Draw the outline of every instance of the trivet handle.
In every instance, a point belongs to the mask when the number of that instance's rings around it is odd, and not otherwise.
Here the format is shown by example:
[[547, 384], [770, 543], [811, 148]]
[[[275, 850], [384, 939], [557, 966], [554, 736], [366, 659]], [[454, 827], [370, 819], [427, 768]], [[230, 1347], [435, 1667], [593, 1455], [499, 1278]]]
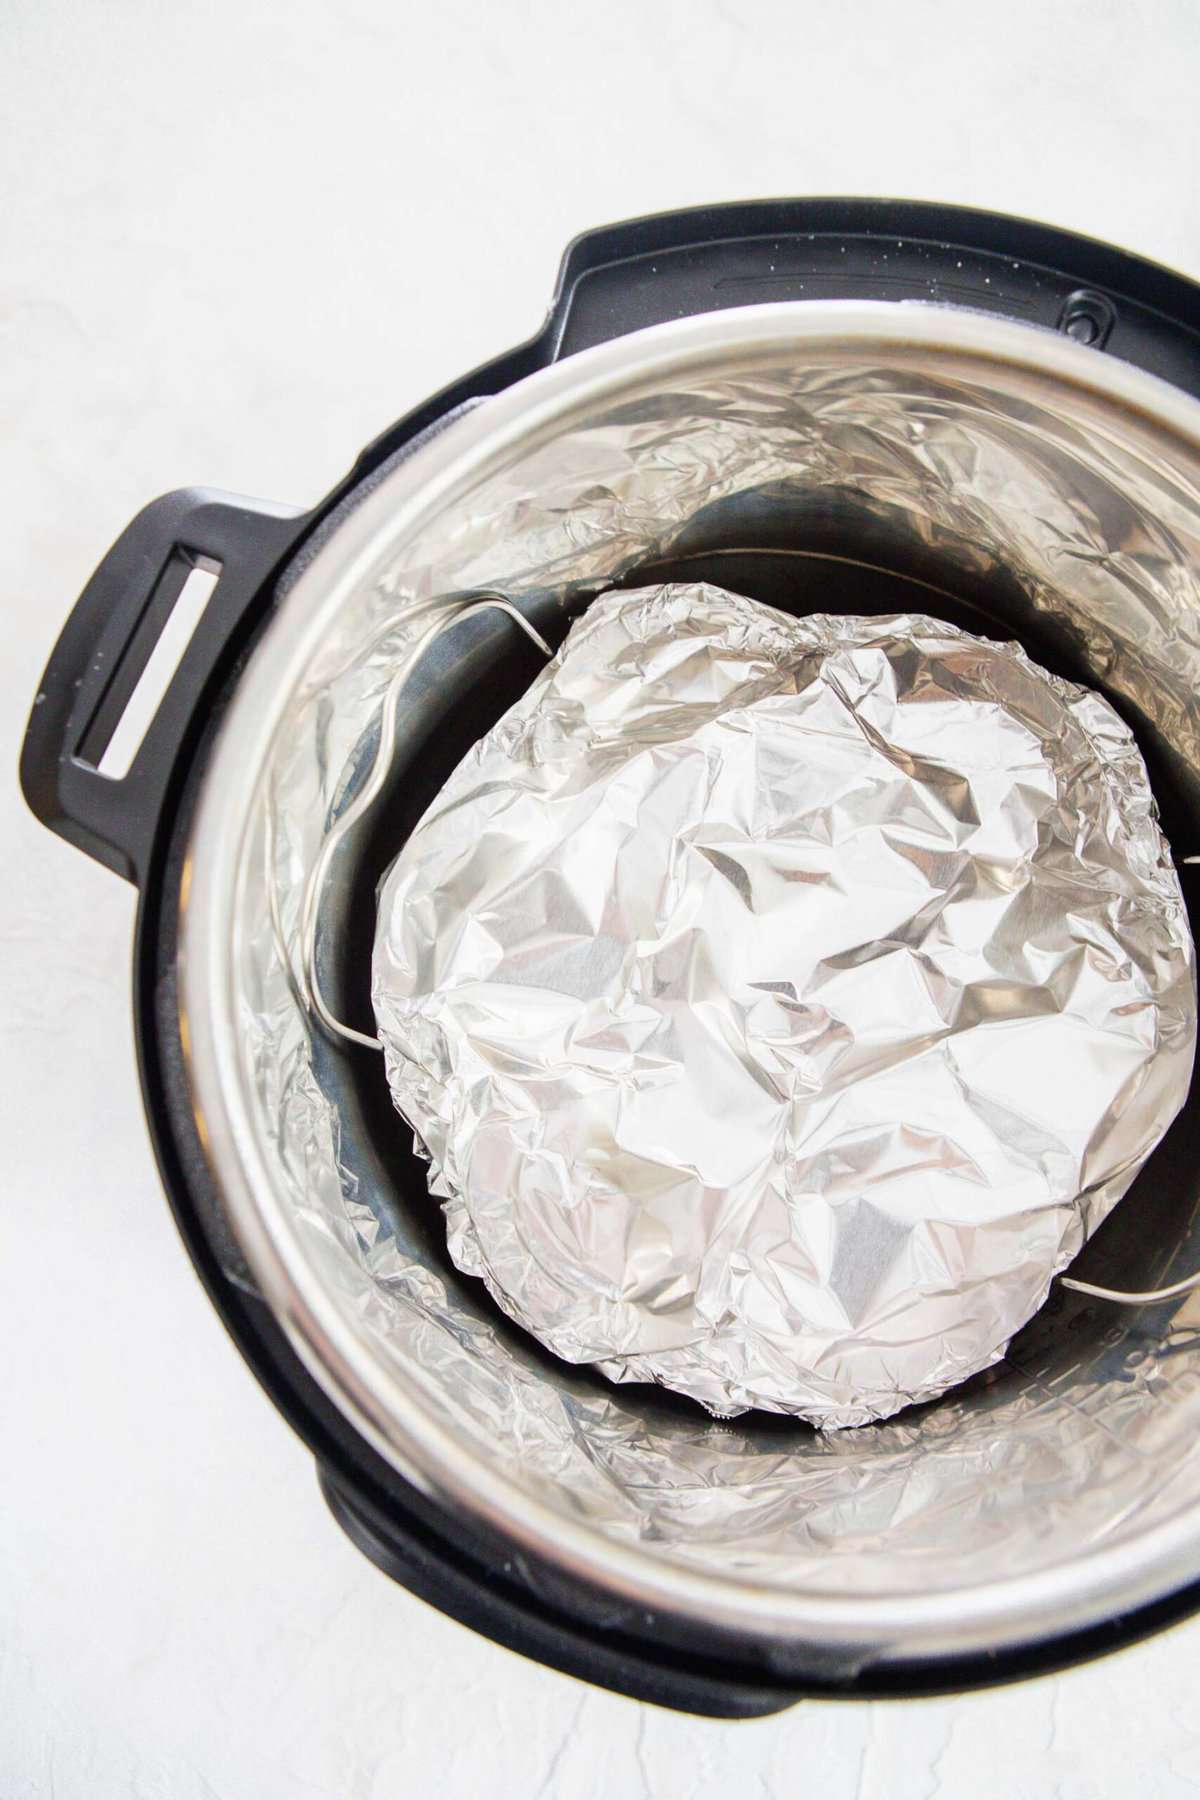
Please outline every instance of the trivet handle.
[[1059, 1277], [1059, 1285], [1087, 1296], [1123, 1305], [1134, 1306], [1163, 1303], [1183, 1296], [1200, 1288], [1200, 1271], [1161, 1288], [1146, 1290], [1116, 1290], [1065, 1276]]
[[[133, 519], [97, 568], [76, 604], [48, 661], [29, 719], [19, 767], [23, 792], [34, 814], [57, 834], [140, 887], [145, 882], [158, 824], [184, 744], [203, 727], [209, 710], [203, 703], [215, 677], [243, 643], [255, 599], [291, 549], [304, 519], [296, 511], [203, 489], [187, 489], [157, 498]], [[101, 773], [106, 751], [189, 576], [197, 569], [216, 574], [216, 584], [125, 773]]]
[[[319, 908], [332, 860], [340, 843], [373, 806], [385, 785], [394, 749], [398, 710], [406, 685], [428, 648], [450, 627], [486, 611], [498, 611], [511, 619], [548, 659], [554, 652], [538, 630], [504, 594], [492, 591], [464, 598], [431, 602], [413, 643], [394, 670], [381, 706], [379, 738], [365, 781], [328, 832], [306, 880], [301, 909], [300, 930], [301, 967], [296, 992], [301, 1003], [332, 1038], [382, 1052], [382, 1041], [339, 1020], [324, 998], [318, 966], [317, 945]], [[285, 966], [291, 968], [276, 897], [269, 898], [278, 946]], [[273, 862], [273, 850], [268, 850], [268, 860]], [[273, 829], [268, 817], [268, 834]]]

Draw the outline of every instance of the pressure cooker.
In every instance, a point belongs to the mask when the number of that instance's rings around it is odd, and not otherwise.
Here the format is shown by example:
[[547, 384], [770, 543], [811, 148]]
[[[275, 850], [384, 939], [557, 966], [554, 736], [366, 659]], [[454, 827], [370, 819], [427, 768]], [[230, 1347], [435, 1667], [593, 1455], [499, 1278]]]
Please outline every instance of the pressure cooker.
[[[799, 613], [851, 569], [859, 612], [911, 609], [1021, 644], [1045, 666], [1102, 690], [1136, 732], [1194, 924], [1200, 846], [1200, 289], [1173, 272], [1060, 229], [960, 208], [881, 200], [791, 198], [665, 214], [585, 233], [569, 246], [542, 329], [389, 425], [320, 504], [303, 510], [192, 488], [153, 500], [106, 554], [66, 622], [33, 702], [20, 768], [25, 797], [43, 823], [139, 890], [132, 994], [143, 1096], [163, 1185], [188, 1253], [237, 1348], [311, 1452], [333, 1517], [372, 1561], [413, 1592], [496, 1642], [618, 1693], [730, 1718], [769, 1713], [805, 1695], [882, 1696], [957, 1691], [1073, 1663], [1144, 1635], [1200, 1607], [1200, 1316], [1188, 1295], [1129, 1309], [1060, 1286], [996, 1367], [935, 1401], [859, 1431], [826, 1433], [768, 1414], [714, 1421], [677, 1396], [563, 1364], [522, 1333], [448, 1257], [439, 1213], [369, 1044], [325, 1029], [295, 954], [314, 866], [383, 750], [383, 801], [321, 862], [319, 976], [332, 1016], [369, 1022], [370, 945], [378, 880], [456, 763], [529, 684], [542, 662], [507, 606], [554, 645], [589, 594], [661, 581], [707, 581]], [[1200, 1107], [1190, 1102], [1073, 1271], [1094, 1283], [1149, 1290], [1200, 1262]], [[100, 766], [185, 582], [199, 568], [217, 576], [210, 599], [125, 773]], [[429, 640], [381, 747], [381, 698], [397, 653], [449, 595], [463, 618]]]

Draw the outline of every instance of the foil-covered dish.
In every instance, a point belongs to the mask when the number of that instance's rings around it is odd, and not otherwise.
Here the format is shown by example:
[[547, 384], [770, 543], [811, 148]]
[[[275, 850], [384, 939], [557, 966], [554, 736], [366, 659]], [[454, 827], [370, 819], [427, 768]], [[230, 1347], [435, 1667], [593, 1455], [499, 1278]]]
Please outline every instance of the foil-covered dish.
[[457, 1267], [484, 1280], [501, 1308], [568, 1363], [594, 1363], [615, 1381], [656, 1381], [725, 1416], [760, 1407], [836, 1428], [883, 1418], [992, 1364], [1132, 1181], [1187, 1096], [1196, 1032], [1193, 951], [1183, 902], [1135, 739], [1104, 698], [1042, 671], [1021, 651], [922, 616], [789, 615], [698, 583], [608, 594], [592, 602], [552, 663], [456, 770], [397, 857], [380, 891], [372, 993], [394, 1099], [429, 1159]]

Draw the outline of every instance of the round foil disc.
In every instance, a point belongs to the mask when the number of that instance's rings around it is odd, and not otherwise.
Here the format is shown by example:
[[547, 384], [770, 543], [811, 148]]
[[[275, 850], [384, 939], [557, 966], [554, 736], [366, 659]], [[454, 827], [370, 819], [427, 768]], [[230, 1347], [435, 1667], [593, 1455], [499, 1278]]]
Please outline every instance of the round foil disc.
[[557, 1354], [623, 1380], [655, 1380], [724, 1414], [759, 1406], [836, 1427], [883, 1417], [994, 1363], [1060, 1271], [1127, 1188], [1187, 1095], [1196, 1030], [1193, 955], [1184, 906], [1134, 739], [1104, 699], [1043, 672], [1016, 646], [989, 643], [928, 617], [793, 617], [699, 584], [608, 595], [592, 603], [553, 662], [459, 766], [396, 860], [380, 892], [373, 997], [394, 1098], [428, 1156], [457, 1266], [483, 1278], [503, 1309]]

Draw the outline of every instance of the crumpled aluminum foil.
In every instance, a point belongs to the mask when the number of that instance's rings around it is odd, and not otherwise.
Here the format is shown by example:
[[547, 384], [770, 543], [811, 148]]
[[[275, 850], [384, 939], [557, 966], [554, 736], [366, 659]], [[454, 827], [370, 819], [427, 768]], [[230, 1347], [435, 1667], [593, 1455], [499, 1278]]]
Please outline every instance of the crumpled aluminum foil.
[[501, 1307], [567, 1362], [596, 1363], [616, 1381], [657, 1381], [726, 1416], [755, 1406], [841, 1427], [883, 1418], [992, 1364], [1130, 1183], [1186, 1097], [1196, 1032], [1192, 947], [1183, 903], [1135, 740], [1105, 700], [1041, 671], [1016, 646], [991, 644], [930, 618], [791, 617], [710, 586], [673, 586], [595, 600], [549, 668], [459, 767], [400, 854], [381, 891], [372, 990], [394, 1098], [429, 1155], [456, 1265], [484, 1279]]

